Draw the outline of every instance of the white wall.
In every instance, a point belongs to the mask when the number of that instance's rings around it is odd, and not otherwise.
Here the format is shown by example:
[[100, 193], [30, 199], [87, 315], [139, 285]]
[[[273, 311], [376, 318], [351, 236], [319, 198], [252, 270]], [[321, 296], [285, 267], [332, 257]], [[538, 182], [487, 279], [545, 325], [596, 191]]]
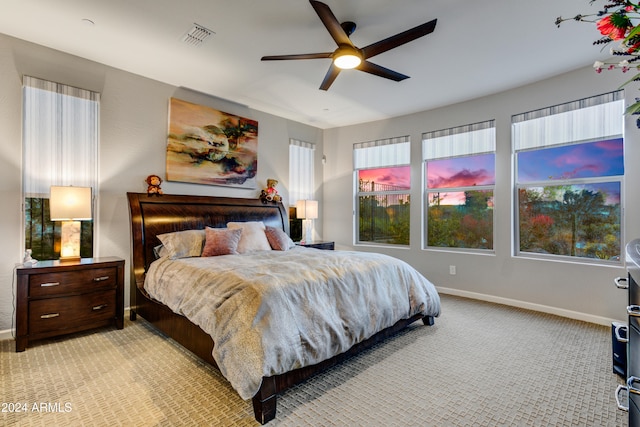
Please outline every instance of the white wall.
[[[259, 121], [258, 188], [254, 190], [170, 182], [164, 182], [162, 188], [166, 194], [190, 194], [257, 198], [268, 177], [279, 179], [278, 191], [287, 203], [288, 197], [288, 151], [289, 137], [319, 144], [317, 152], [322, 153], [322, 130], [264, 113], [235, 103], [185, 89], [172, 86], [0, 34], [0, 127], [2, 134], [0, 141], [0, 228], [4, 241], [0, 248], [0, 336], [14, 326], [13, 302], [14, 298], [13, 267], [22, 259], [23, 249], [21, 241], [22, 220], [21, 207], [21, 114], [22, 102], [21, 87], [24, 74], [101, 92], [100, 155], [100, 179], [95, 256], [117, 256], [126, 260], [127, 266], [125, 297], [125, 306], [129, 305], [129, 254], [130, 248], [129, 219], [126, 192], [146, 192], [145, 177], [152, 173], [165, 177], [165, 154], [169, 97], [175, 97]], [[318, 156], [316, 181], [322, 182], [321, 156]], [[315, 226], [321, 231], [321, 224]], [[321, 191], [317, 196], [321, 201]]]
[[[327, 160], [324, 169], [323, 239], [336, 241], [336, 248], [383, 252], [402, 259], [415, 266], [443, 292], [469, 296], [527, 307], [605, 324], [611, 319], [625, 319], [626, 293], [613, 287], [613, 278], [626, 275], [622, 268], [512, 257], [512, 234], [511, 144], [510, 125], [511, 115], [615, 90], [621, 82], [630, 77], [617, 72], [609, 74], [596, 74], [591, 67], [583, 69], [502, 93], [438, 109], [376, 122], [327, 130], [324, 137]], [[353, 189], [352, 143], [410, 134], [412, 150], [412, 201], [422, 201], [421, 134], [425, 132], [489, 120], [496, 119], [497, 135], [495, 213], [496, 238], [494, 244], [495, 254], [475, 254], [449, 251], [421, 249], [421, 202], [411, 203], [411, 246], [407, 249], [353, 245], [353, 194], [346, 188]], [[640, 173], [636, 165], [640, 160], [640, 133], [633, 118], [627, 118], [625, 146], [626, 151], [625, 242], [640, 236], [640, 194], [635, 183], [640, 182]], [[631, 100], [638, 94], [635, 88], [626, 91], [627, 100]], [[457, 265], [457, 275], [449, 275], [449, 265]]]

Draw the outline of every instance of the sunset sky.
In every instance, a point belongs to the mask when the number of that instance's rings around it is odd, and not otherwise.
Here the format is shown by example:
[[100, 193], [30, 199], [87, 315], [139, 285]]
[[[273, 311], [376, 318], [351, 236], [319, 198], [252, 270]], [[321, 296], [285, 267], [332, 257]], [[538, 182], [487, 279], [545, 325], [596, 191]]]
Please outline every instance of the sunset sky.
[[491, 185], [495, 183], [495, 154], [485, 154], [483, 155], [469, 156], [457, 158], [429, 161], [427, 164], [427, 185], [428, 189], [443, 188], [466, 187], [481, 185]]
[[410, 182], [411, 166], [401, 166], [403, 167], [384, 168], [361, 170], [358, 171], [358, 176], [360, 180], [368, 181], [372, 181], [379, 184], [392, 185], [402, 188], [410, 189]]
[[543, 150], [527, 151], [518, 154], [518, 179], [520, 183], [528, 183], [543, 180], [553, 179], [582, 178], [598, 176], [615, 176], [624, 174], [623, 151], [623, 139], [608, 140], [590, 143], [549, 148]]
[[[525, 151], [518, 154], [518, 179], [520, 183], [530, 183], [540, 181], [552, 181], [562, 179], [595, 177], [600, 176], [615, 176], [624, 174], [623, 149], [623, 142], [621, 138], [590, 143], [555, 147], [539, 150]], [[427, 189], [445, 189], [495, 184], [495, 153], [473, 156], [429, 161], [427, 165]], [[359, 179], [410, 189], [410, 166], [402, 167], [359, 170]], [[585, 189], [604, 192], [607, 196], [607, 203], [618, 203], [620, 199], [620, 187], [618, 182], [575, 186], [576, 190]], [[443, 204], [457, 204], [464, 203], [464, 192], [440, 192]]]

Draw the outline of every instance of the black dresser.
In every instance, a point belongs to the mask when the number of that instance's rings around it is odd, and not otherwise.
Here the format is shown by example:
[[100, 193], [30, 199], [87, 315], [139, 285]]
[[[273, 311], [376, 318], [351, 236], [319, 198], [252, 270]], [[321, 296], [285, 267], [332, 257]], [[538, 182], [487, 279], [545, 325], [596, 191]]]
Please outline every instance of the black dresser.
[[[627, 265], [627, 278], [616, 278], [616, 284], [619, 288], [628, 289], [628, 304], [627, 308], [628, 318], [628, 326], [626, 330], [627, 351], [626, 364], [626, 386], [619, 386], [615, 393], [619, 408], [629, 412], [629, 427], [640, 427], [640, 239], [635, 239], [626, 245]], [[627, 405], [620, 402], [620, 394], [625, 388], [628, 393], [628, 400]], [[617, 339], [624, 341], [624, 336]]]

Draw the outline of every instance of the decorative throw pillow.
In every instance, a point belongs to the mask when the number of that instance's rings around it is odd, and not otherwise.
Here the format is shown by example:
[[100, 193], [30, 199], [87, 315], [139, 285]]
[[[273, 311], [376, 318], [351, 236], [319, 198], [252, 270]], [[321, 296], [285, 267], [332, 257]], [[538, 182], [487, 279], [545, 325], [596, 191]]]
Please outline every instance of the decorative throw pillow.
[[205, 237], [205, 230], [186, 230], [182, 231], [162, 234], [157, 236], [167, 250], [170, 258], [175, 259], [189, 257], [198, 257], [201, 255]]
[[240, 241], [243, 230], [241, 229], [215, 228], [206, 227], [206, 234], [205, 245], [201, 256], [206, 257], [233, 254], [238, 254], [238, 245]]
[[238, 247], [238, 251], [240, 254], [259, 251], [272, 250], [265, 234], [265, 226], [263, 222], [259, 221], [250, 221], [248, 222], [231, 222], [227, 223], [227, 227], [231, 229], [242, 229], [242, 235]]
[[285, 251], [295, 247], [295, 243], [293, 241], [282, 229], [269, 226], [265, 226], [265, 234], [270, 245], [273, 250]]

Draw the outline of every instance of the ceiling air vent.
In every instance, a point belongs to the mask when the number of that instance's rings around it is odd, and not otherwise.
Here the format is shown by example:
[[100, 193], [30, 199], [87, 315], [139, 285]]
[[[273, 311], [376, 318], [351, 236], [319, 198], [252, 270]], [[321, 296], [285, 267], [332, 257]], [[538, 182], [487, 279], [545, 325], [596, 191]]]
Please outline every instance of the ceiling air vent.
[[182, 40], [183, 42], [193, 46], [199, 46], [211, 35], [216, 33], [209, 29], [196, 23], [193, 28], [192, 28], [183, 36]]

